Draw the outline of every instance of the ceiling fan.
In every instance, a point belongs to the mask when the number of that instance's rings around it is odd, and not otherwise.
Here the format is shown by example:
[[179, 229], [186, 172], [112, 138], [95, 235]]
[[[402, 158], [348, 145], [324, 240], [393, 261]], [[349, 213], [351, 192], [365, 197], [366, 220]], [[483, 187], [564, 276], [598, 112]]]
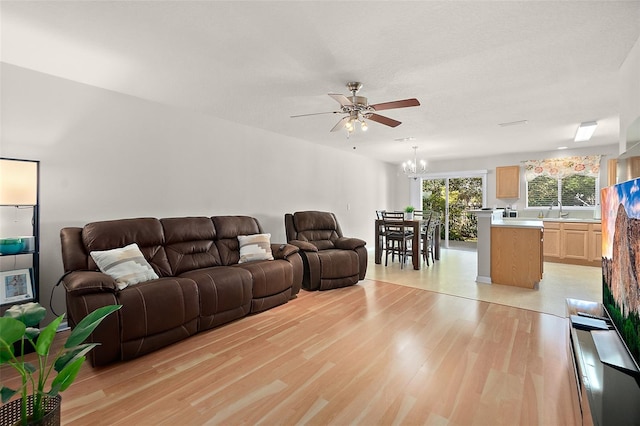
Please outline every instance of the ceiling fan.
[[350, 133], [354, 130], [354, 124], [359, 122], [363, 131], [367, 130], [368, 126], [365, 120], [371, 120], [390, 127], [397, 127], [402, 122], [377, 114], [377, 111], [400, 108], [419, 106], [420, 104], [418, 100], [414, 98], [369, 105], [367, 98], [363, 96], [358, 96], [357, 93], [362, 87], [362, 83], [358, 82], [348, 82], [347, 87], [353, 96], [348, 97], [341, 94], [337, 94], [329, 93], [328, 95], [337, 101], [340, 105], [340, 110], [327, 112], [304, 114], [291, 116], [291, 118], [324, 114], [346, 114], [330, 131], [334, 132], [344, 128]]

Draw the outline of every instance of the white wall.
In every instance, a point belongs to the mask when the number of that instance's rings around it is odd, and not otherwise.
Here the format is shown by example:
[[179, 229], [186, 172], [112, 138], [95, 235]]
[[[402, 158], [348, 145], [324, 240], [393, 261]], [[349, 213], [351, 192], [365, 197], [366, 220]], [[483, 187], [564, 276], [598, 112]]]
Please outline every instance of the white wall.
[[626, 136], [628, 127], [638, 118], [640, 118], [640, 37], [635, 43], [620, 69], [619, 91], [620, 107], [620, 140], [619, 153], [622, 154], [626, 149]]
[[[336, 212], [345, 234], [373, 241], [375, 210], [390, 207], [395, 167], [348, 152], [343, 152], [188, 111], [173, 108], [13, 66], [1, 64], [2, 143], [0, 154], [5, 157], [41, 160], [41, 302], [47, 305], [52, 287], [63, 272], [60, 253], [59, 230], [67, 226], [81, 226], [91, 221], [147, 216], [158, 217], [235, 214], [256, 216], [275, 242], [285, 242], [283, 215], [287, 212], [316, 209]], [[53, 304], [57, 311], [64, 311], [63, 290], [57, 290]]]

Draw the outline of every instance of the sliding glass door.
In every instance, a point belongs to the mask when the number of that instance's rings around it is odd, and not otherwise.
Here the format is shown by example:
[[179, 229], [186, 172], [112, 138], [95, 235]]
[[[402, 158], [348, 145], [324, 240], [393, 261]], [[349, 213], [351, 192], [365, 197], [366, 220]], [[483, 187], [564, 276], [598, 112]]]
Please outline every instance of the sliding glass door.
[[422, 204], [423, 210], [433, 210], [440, 213], [444, 224], [441, 228], [441, 237], [444, 241], [444, 247], [474, 247], [477, 240], [477, 220], [475, 215], [469, 211], [481, 208], [485, 202], [484, 193], [486, 174], [471, 176], [461, 176], [422, 178]]

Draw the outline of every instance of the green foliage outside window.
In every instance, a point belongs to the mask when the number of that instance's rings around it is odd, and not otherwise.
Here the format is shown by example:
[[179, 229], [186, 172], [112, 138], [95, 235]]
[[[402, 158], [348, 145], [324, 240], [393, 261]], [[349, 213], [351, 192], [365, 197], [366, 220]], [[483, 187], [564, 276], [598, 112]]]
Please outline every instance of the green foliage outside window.
[[592, 177], [580, 175], [573, 175], [560, 179], [554, 178], [547, 176], [539, 176], [535, 178], [527, 183], [527, 207], [547, 207], [560, 200], [565, 207], [590, 207], [595, 205], [596, 199], [596, 179]]
[[594, 206], [596, 201], [595, 192], [596, 194], [596, 185], [595, 178], [581, 175], [574, 175], [562, 179], [562, 184], [561, 199], [563, 206]]
[[[477, 217], [468, 211], [482, 207], [482, 178], [449, 178], [449, 240], [466, 241], [477, 241]], [[423, 181], [423, 210], [432, 210], [441, 213], [441, 217], [444, 221], [444, 215], [446, 203], [446, 179], [431, 179]], [[441, 238], [445, 238], [445, 229], [441, 226]]]
[[547, 207], [554, 201], [558, 200], [558, 180], [547, 176], [539, 176], [528, 182], [528, 207]]

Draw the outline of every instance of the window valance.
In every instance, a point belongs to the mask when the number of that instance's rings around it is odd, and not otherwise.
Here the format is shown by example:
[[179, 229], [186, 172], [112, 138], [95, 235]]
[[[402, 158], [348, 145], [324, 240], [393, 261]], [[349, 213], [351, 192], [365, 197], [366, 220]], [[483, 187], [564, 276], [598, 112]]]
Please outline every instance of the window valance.
[[524, 161], [525, 169], [525, 177], [528, 182], [539, 176], [545, 176], [562, 179], [562, 178], [573, 175], [582, 175], [599, 178], [601, 155], [593, 155], [591, 156], [576, 156], [552, 159], [536, 160], [530, 160]]

